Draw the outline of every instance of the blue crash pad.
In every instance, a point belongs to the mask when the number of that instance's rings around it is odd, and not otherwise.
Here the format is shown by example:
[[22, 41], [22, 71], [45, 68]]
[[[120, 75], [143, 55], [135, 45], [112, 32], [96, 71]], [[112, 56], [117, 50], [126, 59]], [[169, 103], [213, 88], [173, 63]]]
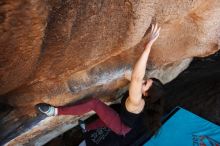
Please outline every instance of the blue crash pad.
[[145, 143], [144, 146], [220, 146], [220, 126], [217, 125], [198, 116], [182, 108], [181, 108], [174, 113], [162, 126], [157, 134], [153, 136], [150, 140]]

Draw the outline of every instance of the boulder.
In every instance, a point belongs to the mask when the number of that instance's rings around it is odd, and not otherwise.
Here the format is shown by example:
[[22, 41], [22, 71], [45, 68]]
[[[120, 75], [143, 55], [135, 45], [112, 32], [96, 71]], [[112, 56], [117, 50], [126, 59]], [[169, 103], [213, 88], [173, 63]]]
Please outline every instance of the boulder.
[[[7, 112], [0, 121], [0, 141], [9, 145], [20, 144], [31, 144], [42, 145], [57, 135], [72, 127], [76, 124], [76, 117], [62, 117], [46, 118], [42, 116], [37, 116], [34, 107], [35, 104], [44, 102], [58, 106], [70, 104], [84, 98], [88, 98], [92, 96], [99, 98], [107, 102], [114, 102], [124, 90], [129, 83], [124, 76], [126, 72], [131, 72], [133, 66], [143, 50], [144, 46], [147, 42], [150, 25], [157, 22], [162, 28], [160, 36], [154, 45], [151, 52], [147, 68], [147, 77], [156, 77], [167, 83], [173, 79], [188, 66], [194, 56], [204, 57], [214, 53], [219, 50], [220, 40], [219, 36], [220, 24], [220, 0], [214, 0], [209, 1], [203, 0], [187, 1], [179, 0], [156, 0], [152, 1], [148, 0], [65, 0], [22, 0], [18, 1], [12, 0], [2, 0], [0, 3], [0, 77], [0, 102], [10, 108]], [[55, 131], [56, 134], [50, 134]]]

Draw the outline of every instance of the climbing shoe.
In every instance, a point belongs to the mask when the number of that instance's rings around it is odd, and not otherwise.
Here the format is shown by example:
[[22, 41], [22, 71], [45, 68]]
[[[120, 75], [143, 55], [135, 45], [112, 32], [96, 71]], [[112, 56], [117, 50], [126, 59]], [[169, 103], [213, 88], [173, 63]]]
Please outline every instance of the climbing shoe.
[[45, 114], [48, 116], [56, 116], [57, 114], [57, 108], [54, 107], [48, 104], [44, 103], [39, 103], [41, 104], [37, 104], [35, 107], [38, 112]]

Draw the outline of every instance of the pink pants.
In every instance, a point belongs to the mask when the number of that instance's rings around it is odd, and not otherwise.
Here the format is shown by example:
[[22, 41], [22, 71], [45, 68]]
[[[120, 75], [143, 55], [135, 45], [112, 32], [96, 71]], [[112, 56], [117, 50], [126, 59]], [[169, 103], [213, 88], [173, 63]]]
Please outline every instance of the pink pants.
[[102, 127], [107, 127], [111, 129], [114, 132], [120, 135], [124, 135], [128, 133], [130, 130], [131, 129], [122, 122], [118, 113], [101, 101], [99, 99], [95, 98], [91, 98], [86, 101], [76, 104], [72, 106], [66, 107], [58, 107], [58, 115], [77, 115], [79, 116], [92, 110], [96, 112], [100, 119], [99, 119], [92, 123], [87, 126], [86, 125], [86, 130], [90, 130], [95, 129]]

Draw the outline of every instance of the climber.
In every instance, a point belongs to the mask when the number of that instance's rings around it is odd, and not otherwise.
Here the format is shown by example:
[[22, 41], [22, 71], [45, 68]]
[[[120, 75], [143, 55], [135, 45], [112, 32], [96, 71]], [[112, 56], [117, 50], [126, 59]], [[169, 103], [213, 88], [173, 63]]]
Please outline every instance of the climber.
[[98, 120], [88, 125], [80, 124], [83, 128], [86, 134], [86, 142], [85, 142], [87, 146], [94, 145], [121, 145], [129, 145], [133, 142], [144, 132], [148, 131], [153, 134], [157, 131], [160, 126], [160, 117], [162, 116], [164, 91], [163, 85], [158, 79], [152, 78], [144, 80], [145, 71], [148, 59], [149, 54], [152, 46], [159, 36], [160, 29], [157, 24], [151, 26], [150, 39], [147, 45], [146, 45], [142, 54], [136, 63], [132, 72], [131, 77], [131, 81], [128, 93], [122, 98], [121, 103], [121, 110], [119, 114], [100, 100], [96, 98], [91, 98], [71, 106], [55, 107], [45, 103], [41, 103], [36, 105], [36, 109], [41, 113], [48, 115], [46, 116], [69, 115], [82, 115], [92, 110], [95, 111], [99, 118]]

